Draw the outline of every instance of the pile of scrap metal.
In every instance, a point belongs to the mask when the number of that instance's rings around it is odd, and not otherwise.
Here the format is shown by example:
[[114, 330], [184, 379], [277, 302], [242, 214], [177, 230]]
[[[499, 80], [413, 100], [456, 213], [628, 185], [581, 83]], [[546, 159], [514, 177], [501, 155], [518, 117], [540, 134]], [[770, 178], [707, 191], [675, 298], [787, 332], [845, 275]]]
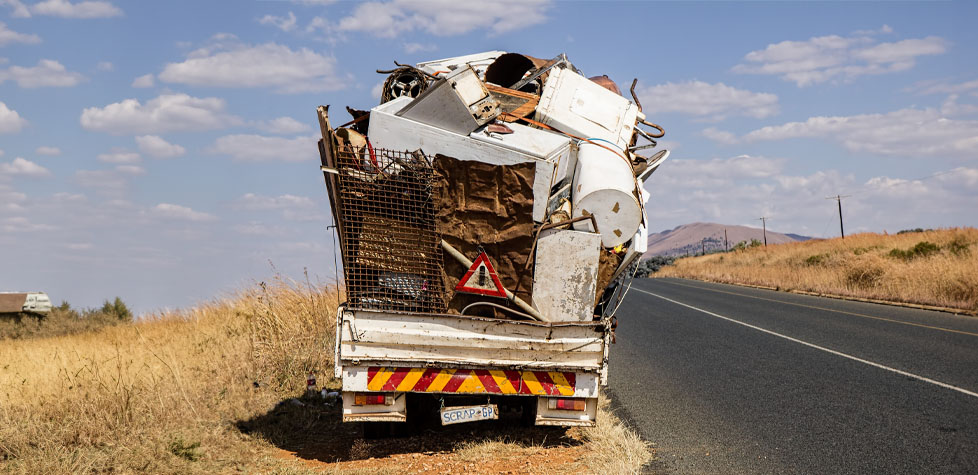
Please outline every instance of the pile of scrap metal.
[[641, 185], [669, 155], [665, 150], [646, 156], [664, 130], [646, 121], [632, 84], [632, 101], [625, 98], [608, 76], [586, 77], [562, 54], [548, 61], [519, 54], [495, 51], [398, 67], [386, 72], [381, 104], [366, 112], [347, 108], [353, 119], [339, 127], [331, 127], [327, 105], [318, 108], [323, 139], [319, 146], [342, 255], [348, 307], [379, 310], [460, 314], [499, 318], [525, 318], [550, 322], [589, 321], [612, 313], [639, 256], [646, 251], [647, 235], [644, 207], [649, 195]]

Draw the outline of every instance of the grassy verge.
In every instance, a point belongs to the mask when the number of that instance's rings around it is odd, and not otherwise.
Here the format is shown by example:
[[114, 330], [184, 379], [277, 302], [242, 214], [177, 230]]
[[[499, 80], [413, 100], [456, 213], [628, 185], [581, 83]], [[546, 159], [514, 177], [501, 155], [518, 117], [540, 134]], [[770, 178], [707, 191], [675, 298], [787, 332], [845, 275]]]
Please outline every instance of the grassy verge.
[[955, 228], [888, 235], [866, 233], [849, 236], [844, 239], [817, 240], [741, 250], [677, 260], [673, 266], [663, 268], [655, 275], [775, 287], [785, 290], [797, 290], [845, 296], [945, 307], [973, 312], [978, 311], [978, 228]]
[[338, 382], [331, 380], [334, 315], [338, 299], [334, 289], [277, 280], [198, 307], [68, 335], [42, 338], [0, 340], [0, 473], [146, 472], [161, 473], [193, 473], [238, 471], [268, 473], [392, 473], [397, 466], [440, 474], [448, 466], [467, 472], [485, 472], [484, 467], [504, 465], [483, 462], [478, 443], [497, 444], [486, 449], [497, 463], [517, 443], [519, 463], [540, 461], [536, 473], [554, 473], [559, 470], [545, 467], [569, 466], [591, 471], [635, 472], [649, 457], [648, 447], [605, 412], [598, 428], [570, 433], [555, 440], [550, 431], [503, 429], [492, 434], [473, 429], [450, 441], [424, 437], [390, 441], [366, 441], [360, 438], [357, 426], [339, 423], [339, 407], [317, 398], [302, 398], [307, 372], [317, 372], [320, 384], [335, 388]]

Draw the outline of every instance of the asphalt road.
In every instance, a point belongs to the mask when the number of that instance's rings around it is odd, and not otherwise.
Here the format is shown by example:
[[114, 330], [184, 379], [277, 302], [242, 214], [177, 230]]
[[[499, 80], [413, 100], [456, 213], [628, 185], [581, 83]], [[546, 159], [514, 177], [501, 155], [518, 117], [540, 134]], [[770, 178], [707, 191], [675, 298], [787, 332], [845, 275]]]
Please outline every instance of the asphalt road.
[[935, 312], [676, 279], [637, 279], [618, 312], [617, 344], [612, 347], [609, 392], [619, 415], [633, 424], [642, 436], [656, 445], [658, 460], [651, 468], [655, 473], [736, 473], [871, 474], [978, 473], [978, 318]]

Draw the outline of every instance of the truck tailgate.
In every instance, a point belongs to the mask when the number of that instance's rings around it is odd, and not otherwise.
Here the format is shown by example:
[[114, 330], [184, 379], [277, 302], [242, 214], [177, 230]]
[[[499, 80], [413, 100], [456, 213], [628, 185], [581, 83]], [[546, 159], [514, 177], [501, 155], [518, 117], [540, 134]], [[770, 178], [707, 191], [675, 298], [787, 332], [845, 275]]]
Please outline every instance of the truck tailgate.
[[365, 310], [352, 310], [341, 308], [337, 315], [338, 335], [336, 346], [337, 378], [343, 366], [367, 364], [425, 366], [451, 367], [456, 366], [550, 370], [573, 370], [585, 372], [603, 373], [608, 333], [601, 322], [549, 324], [454, 315], [422, 314]]

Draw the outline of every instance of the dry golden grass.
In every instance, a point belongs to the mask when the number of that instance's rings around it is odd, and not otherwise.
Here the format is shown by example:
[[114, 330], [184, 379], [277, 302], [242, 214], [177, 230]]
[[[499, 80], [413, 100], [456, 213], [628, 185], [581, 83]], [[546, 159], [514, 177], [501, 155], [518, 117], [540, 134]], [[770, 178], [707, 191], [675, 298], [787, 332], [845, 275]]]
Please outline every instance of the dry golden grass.
[[670, 276], [722, 282], [769, 286], [787, 290], [797, 290], [837, 295], [946, 307], [978, 312], [978, 228], [954, 228], [893, 235], [866, 233], [828, 240], [818, 240], [752, 248], [746, 250], [680, 259], [672, 266], [663, 268], [656, 276]]
[[[639, 473], [644, 466], [654, 458], [648, 444], [609, 411], [609, 400], [602, 394], [599, 400], [598, 416], [599, 424], [594, 427], [571, 430], [580, 432], [574, 435], [582, 442], [585, 449], [580, 459], [561, 471], [564, 474], [568, 469], [578, 472], [600, 474], [626, 474]], [[459, 444], [455, 453], [456, 457], [465, 461], [486, 463], [496, 459], [511, 457], [530, 456], [537, 448], [523, 443], [503, 438], [489, 438], [481, 441], [469, 441]]]
[[642, 467], [653, 459], [653, 454], [647, 442], [642, 439], [609, 411], [609, 401], [602, 396], [599, 402], [598, 425], [583, 431], [584, 440], [590, 448], [583, 458], [583, 463], [590, 473], [615, 474], [639, 473]]
[[181, 473], [243, 469], [264, 471], [280, 465], [234, 426], [235, 422], [267, 411], [283, 398], [302, 393], [305, 372], [318, 369], [320, 375], [331, 375], [332, 322], [337, 301], [335, 291], [279, 281], [185, 311], [153, 316], [134, 324], [108, 327], [96, 332], [42, 339], [0, 341], [0, 472], [53, 473], [107, 471]]
[[[0, 473], [78, 473], [82, 472], [161, 473], [202, 473], [239, 471], [265, 473], [392, 473], [397, 463], [381, 462], [372, 467], [336, 466], [332, 462], [377, 456], [355, 453], [359, 443], [356, 427], [339, 422], [338, 408], [292, 399], [304, 393], [306, 373], [316, 370], [320, 384], [337, 387], [331, 377], [334, 321], [338, 297], [333, 288], [278, 280], [188, 310], [150, 316], [132, 324], [122, 324], [73, 335], [19, 340], [0, 340]], [[588, 471], [622, 473], [636, 472], [649, 455], [644, 444], [607, 413], [602, 413], [600, 427], [588, 431], [581, 452]], [[546, 457], [548, 446], [529, 444], [518, 449]], [[461, 458], [480, 458], [478, 446], [469, 450], [462, 446]], [[500, 442], [488, 453], [517, 449]], [[293, 451], [305, 460], [281, 455]], [[605, 463], [611, 470], [598, 470]]]

